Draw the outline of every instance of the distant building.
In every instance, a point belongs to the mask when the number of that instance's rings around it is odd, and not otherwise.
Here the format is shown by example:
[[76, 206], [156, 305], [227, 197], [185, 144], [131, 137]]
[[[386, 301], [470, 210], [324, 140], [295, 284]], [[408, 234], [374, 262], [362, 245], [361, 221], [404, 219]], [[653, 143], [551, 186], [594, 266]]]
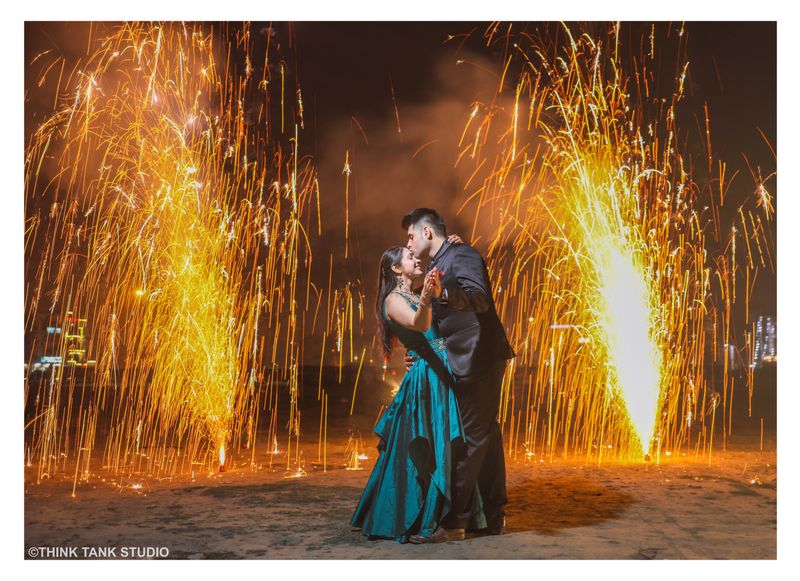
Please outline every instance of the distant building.
[[33, 371], [47, 371], [51, 366], [56, 367], [64, 365], [82, 367], [93, 367], [96, 361], [87, 359], [86, 348], [88, 319], [78, 317], [71, 311], [66, 314], [64, 325], [59, 327], [51, 326], [46, 326], [46, 337], [53, 337], [55, 341], [46, 341], [47, 351], [55, 351], [55, 353], [46, 353], [31, 365]]
[[766, 363], [776, 363], [777, 359], [776, 342], [776, 324], [774, 316], [762, 315], [758, 317], [755, 326], [755, 331], [753, 339], [753, 359], [751, 363], [751, 367], [760, 367]]
[[728, 368], [732, 371], [738, 370], [739, 357], [736, 348], [733, 344], [727, 344]]
[[772, 363], [777, 361], [776, 340], [776, 323], [773, 317], [768, 317], [765, 326], [766, 331], [765, 352], [762, 361]]
[[67, 312], [64, 338], [66, 349], [66, 364], [77, 365], [81, 365], [86, 362], [86, 351], [85, 349], [87, 318], [79, 318], [71, 312]]

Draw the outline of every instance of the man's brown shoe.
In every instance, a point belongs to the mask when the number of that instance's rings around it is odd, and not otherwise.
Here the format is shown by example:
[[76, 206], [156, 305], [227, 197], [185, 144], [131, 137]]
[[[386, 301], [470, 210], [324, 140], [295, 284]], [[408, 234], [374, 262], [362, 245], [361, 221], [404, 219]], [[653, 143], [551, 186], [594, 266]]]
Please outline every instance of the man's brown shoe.
[[484, 528], [476, 529], [466, 529], [468, 533], [479, 535], [500, 535], [504, 534], [505, 524], [505, 517], [503, 517], [498, 521], [494, 522], [488, 526]]
[[414, 544], [420, 544], [439, 543], [453, 541], [464, 540], [465, 536], [465, 529], [447, 529], [440, 526], [429, 536], [415, 535], [409, 537], [409, 541]]

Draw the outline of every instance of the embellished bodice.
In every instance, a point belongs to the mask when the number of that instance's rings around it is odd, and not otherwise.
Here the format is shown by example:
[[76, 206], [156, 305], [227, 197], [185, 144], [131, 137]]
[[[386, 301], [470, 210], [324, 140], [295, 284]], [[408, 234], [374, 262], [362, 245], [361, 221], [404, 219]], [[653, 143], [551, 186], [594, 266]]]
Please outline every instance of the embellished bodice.
[[[444, 340], [440, 337], [434, 321], [425, 333], [409, 329], [389, 319], [386, 314], [385, 301], [383, 308], [383, 316], [389, 326], [391, 331], [406, 348], [417, 356], [421, 356], [421, 352], [426, 351], [431, 348], [435, 351], [444, 351]], [[404, 299], [415, 312], [420, 306], [419, 305], [401, 293], [393, 291]]]

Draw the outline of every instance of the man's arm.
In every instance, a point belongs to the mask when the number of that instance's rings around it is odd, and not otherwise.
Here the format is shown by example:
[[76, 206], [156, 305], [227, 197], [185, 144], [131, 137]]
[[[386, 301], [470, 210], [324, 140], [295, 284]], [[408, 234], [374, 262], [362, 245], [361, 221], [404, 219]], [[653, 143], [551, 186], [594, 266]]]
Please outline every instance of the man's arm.
[[488, 281], [484, 278], [484, 265], [483, 260], [477, 251], [467, 246], [461, 246], [452, 249], [458, 253], [453, 258], [450, 266], [452, 274], [457, 281], [456, 285], [450, 284], [445, 286], [446, 292], [446, 306], [458, 310], [480, 313], [486, 312], [491, 304], [491, 295], [487, 285]]

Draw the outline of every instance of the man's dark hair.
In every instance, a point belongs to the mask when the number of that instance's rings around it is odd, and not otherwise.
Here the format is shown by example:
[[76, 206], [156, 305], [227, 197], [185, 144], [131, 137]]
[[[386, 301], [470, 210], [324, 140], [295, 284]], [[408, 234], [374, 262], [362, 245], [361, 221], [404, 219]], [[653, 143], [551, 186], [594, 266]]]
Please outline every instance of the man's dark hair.
[[416, 208], [404, 216], [401, 224], [403, 229], [406, 230], [411, 226], [416, 227], [418, 224], [423, 223], [431, 228], [438, 236], [445, 237], [447, 236], [446, 226], [442, 218], [435, 210], [428, 208]]

